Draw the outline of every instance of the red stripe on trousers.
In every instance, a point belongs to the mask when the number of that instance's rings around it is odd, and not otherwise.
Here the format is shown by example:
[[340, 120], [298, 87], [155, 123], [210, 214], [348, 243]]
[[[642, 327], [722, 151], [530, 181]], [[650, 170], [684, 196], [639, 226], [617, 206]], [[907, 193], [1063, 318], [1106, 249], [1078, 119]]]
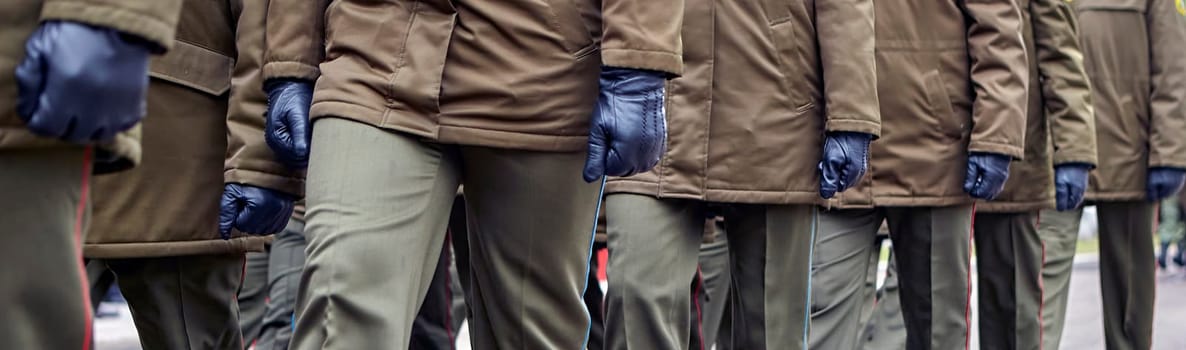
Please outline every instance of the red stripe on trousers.
[[83, 342], [81, 348], [84, 350], [90, 350], [92, 340], [93, 324], [93, 317], [90, 305], [91, 301], [89, 290], [89, 284], [82, 258], [82, 246], [83, 228], [85, 221], [86, 208], [89, 198], [91, 170], [91, 164], [93, 156], [93, 146], [86, 146], [84, 149], [81, 182], [81, 190], [79, 203], [76, 208], [76, 213], [73, 233], [74, 235], [75, 250], [79, 269], [79, 279], [81, 283], [81, 287], [85, 322]]
[[696, 308], [697, 316], [697, 323], [698, 335], [700, 346], [700, 350], [705, 350], [706, 345], [704, 341], [703, 316], [702, 315], [700, 299], [700, 291], [705, 288], [703, 276], [699, 264], [697, 267], [696, 277], [699, 282], [696, 288], [693, 289], [693, 302]]
[[443, 252], [446, 256], [445, 262], [446, 266], [444, 271], [445, 279], [445, 296], [446, 302], [445, 319], [446, 317], [445, 327], [450, 344], [450, 349], [456, 350], [456, 341], [453, 336], [451, 308], [452, 304], [451, 274], [449, 271], [449, 266], [452, 262], [452, 249], [450, 248], [452, 245], [452, 231], [447, 228], [445, 244], [443, 248]]

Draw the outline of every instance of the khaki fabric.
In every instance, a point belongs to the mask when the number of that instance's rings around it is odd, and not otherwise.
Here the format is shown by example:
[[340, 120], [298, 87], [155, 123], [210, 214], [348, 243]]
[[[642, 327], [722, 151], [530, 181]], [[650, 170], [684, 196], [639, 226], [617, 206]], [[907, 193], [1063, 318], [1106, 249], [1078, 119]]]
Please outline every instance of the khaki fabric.
[[[0, 97], [0, 135], [0, 150], [50, 147], [61, 148], [78, 146], [56, 140], [39, 137], [26, 129], [24, 123], [17, 114], [16, 106], [18, 93], [14, 68], [24, 59], [26, 39], [38, 26], [41, 21], [56, 20], [74, 21], [111, 28], [146, 39], [150, 42], [159, 46], [160, 51], [172, 47], [175, 27], [182, 0], [7, 0], [0, 3]], [[95, 172], [108, 172], [126, 169], [140, 162], [140, 128], [135, 128], [119, 135], [112, 141], [101, 144], [96, 155], [101, 162], [94, 166]]]
[[127, 300], [139, 335], [141, 346], [145, 349], [205, 349], [214, 350], [243, 348], [243, 338], [239, 328], [239, 309], [236, 300], [236, 293], [243, 278], [245, 258], [243, 254], [221, 254], [174, 257], [99, 260], [114, 272], [121, 292]]
[[626, 178], [612, 179], [606, 189], [611, 193], [625, 192], [662, 197], [730, 203], [787, 204], [820, 203], [818, 168], [825, 132], [856, 132], [878, 135], [881, 131], [874, 62], [873, 0], [815, 1], [788, 1], [773, 0], [733, 2], [706, 0], [686, 0], [683, 34], [685, 41], [684, 54], [685, 74], [668, 84], [668, 149], [658, 166], [648, 172]]
[[[854, 349], [861, 345], [856, 342], [863, 326], [859, 322], [865, 312], [865, 283], [869, 267], [869, 250], [884, 219], [888, 224], [900, 275], [901, 304], [906, 332], [905, 349], [963, 349], [969, 340], [970, 278], [969, 274], [972, 222], [972, 209], [970, 205], [946, 207], [911, 207], [835, 210], [821, 212], [820, 229], [821, 238], [815, 250], [820, 253], [812, 265], [813, 285], [811, 322], [828, 328], [816, 330], [811, 341], [814, 349]], [[874, 319], [881, 318], [875, 310]]]
[[269, 0], [268, 47], [264, 69], [266, 78], [302, 78], [317, 81], [311, 113], [312, 118], [339, 117], [444, 143], [542, 151], [576, 152], [586, 148], [589, 120], [598, 92], [598, 77], [600, 66], [648, 69], [678, 75], [682, 70], [680, 29], [683, 0], [511, 0], [497, 1], [473, 0], [385, 1], [345, 0]]
[[[706, 344], [699, 336], [716, 334], [700, 327], [706, 310], [696, 294], [700, 290], [688, 288], [699, 281], [700, 265], [704, 263], [701, 251], [707, 204], [697, 201], [664, 199], [632, 194], [611, 194], [605, 199], [609, 222], [609, 289], [606, 301], [606, 341], [608, 349], [691, 349], [691, 343]], [[808, 270], [815, 223], [815, 208], [810, 206], [727, 205], [719, 209], [724, 218], [728, 244], [732, 281], [730, 290], [734, 323], [732, 342], [739, 348], [766, 349], [803, 349], [806, 345], [806, 313], [809, 287]]]
[[810, 349], [856, 350], [866, 311], [874, 301], [867, 293], [869, 276], [876, 277], [879, 249], [877, 242], [876, 232], [871, 233], [866, 230], [870, 227], [878, 228], [885, 219], [872, 216], [856, 216], [846, 217], [848, 227], [841, 226], [842, 221], [831, 218], [832, 212], [823, 212], [812, 263], [811, 333], [809, 339]]
[[79, 256], [89, 214], [87, 199], [93, 153], [93, 148], [74, 147], [20, 151], [0, 149], [0, 213], [0, 255], [10, 267], [0, 274], [0, 303], [6, 306], [0, 318], [0, 349], [86, 349], [92, 338], [92, 316], [84, 271]]
[[1082, 211], [1082, 209], [1062, 212], [1053, 210], [1045, 210], [1041, 212], [1038, 232], [1045, 247], [1045, 258], [1042, 270], [1043, 291], [1042, 312], [1042, 349], [1060, 349], [1061, 340], [1066, 323], [1066, 315], [1070, 292], [1070, 285]]
[[1014, 162], [1011, 166], [1008, 180], [1004, 189], [994, 201], [977, 204], [979, 212], [1023, 212], [1055, 208], [1054, 165], [1074, 163], [1096, 166], [1094, 118], [1090, 104], [1090, 85], [1084, 70], [1083, 59], [1077, 38], [1078, 25], [1070, 4], [1061, 0], [1025, 0], [1018, 3], [1022, 10], [1023, 37], [1028, 52], [1029, 82], [1024, 160]]
[[441, 145], [345, 119], [326, 118], [315, 121], [309, 176], [307, 224], [308, 255], [302, 279], [293, 349], [360, 349], [407, 348], [415, 315], [424, 301], [445, 239], [450, 210], [459, 185], [464, 182], [468, 228], [468, 264], [472, 267], [470, 336], [474, 349], [575, 349], [583, 347], [590, 321], [581, 298], [585, 285], [598, 199], [598, 185], [584, 183], [578, 175], [586, 157], [583, 153], [552, 153]]
[[1186, 14], [1178, 0], [1078, 0], [1073, 3], [1080, 22], [1090, 24], [1081, 28], [1081, 39], [1087, 70], [1093, 89], [1092, 100], [1095, 108], [1100, 167], [1093, 173], [1086, 197], [1090, 200], [1109, 201], [1129, 201], [1145, 199], [1147, 171], [1149, 167], [1167, 167], [1186, 168], [1186, 78], [1186, 44]]
[[[230, 174], [256, 173], [260, 169], [279, 169], [271, 177], [253, 181], [227, 176], [226, 180], [299, 194], [303, 192], [303, 174], [285, 170], [272, 156], [263, 139], [263, 113], [266, 103], [259, 72], [259, 59], [262, 54], [265, 2], [232, 0], [212, 1], [186, 0], [178, 26], [174, 50], [152, 61], [150, 90], [147, 101], [148, 115], [143, 125], [143, 166], [125, 172], [96, 177], [94, 194], [94, 221], [84, 249], [85, 257], [105, 259], [239, 253], [262, 250], [269, 237], [233, 232], [230, 239], [221, 239], [217, 227], [220, 201], [224, 186], [224, 161], [231, 164]], [[239, 152], [251, 146], [261, 150], [254, 153]], [[255, 124], [242, 124], [249, 119]]]
[[859, 185], [839, 195], [830, 205], [845, 208], [893, 206], [944, 206], [969, 204], [973, 201], [963, 190], [968, 152], [988, 152], [1019, 158], [1023, 156], [1027, 93], [1029, 76], [1019, 8], [1013, 0], [910, 0], [896, 3], [892, 6], [875, 6], [877, 76], [882, 128], [881, 138], [871, 145], [869, 172]]

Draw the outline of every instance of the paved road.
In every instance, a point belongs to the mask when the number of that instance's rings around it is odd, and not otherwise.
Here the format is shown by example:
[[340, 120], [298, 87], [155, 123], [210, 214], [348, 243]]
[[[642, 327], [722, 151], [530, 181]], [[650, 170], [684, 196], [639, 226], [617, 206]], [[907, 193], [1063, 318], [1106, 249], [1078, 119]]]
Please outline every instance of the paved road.
[[[1101, 314], [1098, 266], [1093, 256], [1080, 257], [1074, 271], [1067, 327], [1064, 334], [1061, 350], [1104, 350]], [[1157, 310], [1154, 339], [1154, 350], [1177, 350], [1186, 349], [1186, 270], [1176, 270], [1158, 274]], [[96, 350], [139, 350], [135, 331], [125, 306], [120, 306], [120, 317], [97, 320], [95, 330], [97, 343]], [[460, 349], [468, 349], [468, 336], [464, 330], [459, 336]]]
[[[1098, 262], [1085, 262], [1077, 265], [1072, 278], [1072, 289], [1068, 315], [1068, 325], [1064, 332], [1061, 350], [1085, 350], [1104, 349], [1104, 339], [1100, 295]], [[1159, 273], [1157, 292], [1154, 337], [1154, 350], [1177, 350], [1186, 349], [1186, 271], [1177, 270]]]

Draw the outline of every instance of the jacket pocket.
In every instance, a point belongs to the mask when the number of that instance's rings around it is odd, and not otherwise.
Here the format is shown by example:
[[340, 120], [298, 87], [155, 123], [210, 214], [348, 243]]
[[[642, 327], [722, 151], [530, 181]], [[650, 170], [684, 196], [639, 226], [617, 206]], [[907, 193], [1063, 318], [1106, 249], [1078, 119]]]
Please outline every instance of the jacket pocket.
[[811, 102], [804, 91], [809, 83], [799, 79], [803, 74], [800, 60], [801, 50], [795, 23], [792, 18], [786, 18], [770, 25], [771, 37], [775, 51], [775, 58], [781, 74], [781, 84], [784, 92], [794, 108], [800, 111], [804, 110]]
[[597, 50], [596, 42], [592, 36], [574, 0], [545, 0], [550, 15], [549, 23], [553, 30], [562, 38], [565, 49], [577, 59], [586, 58]]
[[924, 80], [927, 103], [932, 114], [937, 121], [936, 126], [941, 134], [954, 139], [958, 139], [962, 137], [963, 131], [961, 124], [957, 121], [957, 117], [954, 111], [951, 98], [944, 83], [939, 70], [931, 70], [924, 74]]
[[[1134, 11], [1143, 13], [1147, 11], [1149, 0], [1077, 0], [1071, 3], [1078, 11], [1100, 10], [1105, 11]], [[1179, 4], [1181, 0], [1172, 0]]]
[[176, 41], [173, 48], [166, 55], [154, 57], [151, 62], [150, 73], [151, 78], [167, 81], [215, 96], [220, 96], [230, 91], [231, 79], [233, 73], [234, 59], [226, 55], [192, 44], [182, 41]]

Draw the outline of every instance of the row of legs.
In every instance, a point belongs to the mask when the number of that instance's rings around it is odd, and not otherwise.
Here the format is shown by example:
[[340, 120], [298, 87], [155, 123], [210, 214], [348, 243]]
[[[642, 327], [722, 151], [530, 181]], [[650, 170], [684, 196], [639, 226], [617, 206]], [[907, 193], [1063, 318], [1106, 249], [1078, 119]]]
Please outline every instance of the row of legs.
[[[1065, 325], [1071, 273], [1082, 211], [1004, 214], [978, 213], [974, 219], [974, 242], [978, 280], [980, 345], [982, 349], [1059, 349]], [[852, 349], [875, 350], [920, 349], [909, 344], [909, 301], [917, 296], [907, 297], [908, 285], [916, 283], [902, 267], [902, 249], [894, 249], [887, 277], [882, 288], [874, 293], [869, 284], [861, 285], [841, 273], [874, 275], [877, 248], [867, 250], [859, 245], [870, 241], [843, 242], [844, 237], [821, 237], [817, 250], [837, 252], [831, 257], [817, 256], [815, 275], [817, 293], [830, 296], [814, 300], [812, 344], [820, 349]], [[1153, 204], [1139, 202], [1098, 204], [1101, 244], [1100, 259], [1102, 303], [1106, 349], [1151, 349], [1155, 270], [1152, 242]], [[824, 220], [826, 226], [833, 220]]]
[[[473, 268], [460, 282], [468, 297], [471, 343], [477, 349], [575, 349], [589, 346], [593, 319], [581, 297], [587, 293], [599, 186], [582, 182], [583, 153], [550, 153], [436, 144], [340, 119], [318, 120], [307, 189], [309, 202], [306, 259], [298, 287], [296, 321], [292, 349], [410, 348], [419, 308], [425, 301], [440, 262], [456, 191], [465, 184], [468, 261], [457, 264]], [[868, 292], [821, 292], [832, 286], [866, 285], [871, 243], [882, 221], [887, 222], [895, 248], [906, 349], [956, 349], [968, 346], [972, 207], [890, 208], [820, 212], [811, 206], [725, 205], [715, 209], [704, 203], [614, 193], [606, 198], [610, 237], [609, 290], [605, 306], [607, 348], [687, 348], [692, 341], [690, 326], [694, 308], [689, 287], [695, 280], [702, 220], [710, 208], [725, 217], [730, 261], [729, 332], [721, 333], [727, 349], [801, 349], [832, 331], [810, 321], [835, 312], [840, 318], [867, 315]], [[6, 212], [0, 254], [26, 264], [0, 273], [0, 300], [8, 306], [5, 324], [22, 326], [0, 328], [4, 348], [51, 349], [83, 347], [91, 341], [89, 302], [79, 252], [86, 219], [89, 156], [86, 150], [65, 149], [0, 154], [6, 167], [0, 172], [0, 211]], [[1152, 205], [1143, 203], [1105, 203], [1100, 205], [1104, 312], [1109, 349], [1148, 349], [1151, 330], [1153, 282]], [[1069, 270], [1071, 250], [1047, 238], [1043, 275]], [[1060, 293], [1058, 277], [1037, 284], [1045, 296]], [[866, 252], [853, 255], [828, 243], [850, 240]], [[999, 285], [1025, 276], [1021, 268], [992, 265], [993, 269], [1014, 273]], [[203, 289], [229, 277], [220, 275], [196, 282]], [[1060, 307], [1057, 300], [1038, 302], [1043, 313]], [[858, 339], [856, 330], [838, 330], [841, 339]], [[1058, 215], [1044, 215], [1040, 222], [1054, 226]], [[993, 323], [1003, 329], [1017, 328], [1026, 323]], [[1014, 250], [1005, 257], [1019, 262], [1023, 251]], [[156, 311], [194, 313], [184, 302], [181, 310]], [[118, 270], [119, 261], [107, 261], [108, 268]], [[1072, 233], [1073, 221], [1058, 226]], [[855, 272], [827, 273], [834, 267]], [[989, 239], [991, 243], [1022, 240]], [[843, 261], [859, 262], [855, 269]]]

